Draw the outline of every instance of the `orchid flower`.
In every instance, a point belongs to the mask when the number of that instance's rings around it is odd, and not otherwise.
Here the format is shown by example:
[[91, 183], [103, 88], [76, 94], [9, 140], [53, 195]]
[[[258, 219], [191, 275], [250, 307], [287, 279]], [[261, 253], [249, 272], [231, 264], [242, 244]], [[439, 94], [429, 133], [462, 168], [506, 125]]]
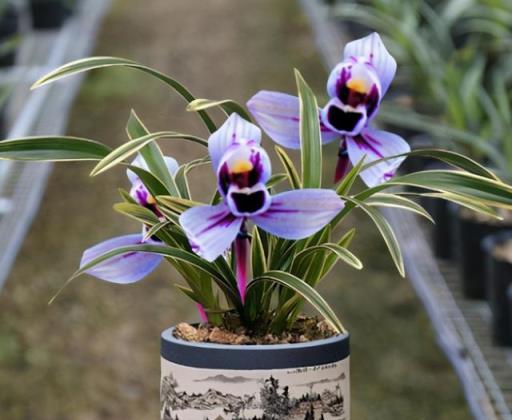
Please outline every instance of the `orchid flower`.
[[[335, 177], [335, 182], [343, 178], [350, 168], [364, 157], [366, 163], [411, 151], [409, 145], [398, 135], [369, 127], [371, 122], [377, 113], [381, 100], [388, 89], [396, 71], [396, 62], [387, 50], [378, 34], [374, 33], [366, 37], [349, 43], [345, 47], [342, 61], [331, 71], [327, 84], [327, 93], [331, 99], [319, 112], [319, 116], [323, 144], [338, 140], [340, 144]], [[247, 102], [248, 108], [262, 129], [276, 142], [285, 147], [295, 149], [300, 148], [300, 103], [297, 97], [278, 92], [260, 91]], [[361, 172], [361, 177], [366, 184], [371, 187], [386, 181], [393, 177], [404, 158], [400, 157], [383, 161]]]
[[[133, 252], [108, 259], [104, 262], [88, 270], [86, 273], [108, 282], [126, 284], [137, 282], [155, 270], [164, 257], [157, 254], [138, 252]], [[119, 247], [135, 245], [146, 243], [151, 244], [160, 243], [157, 239], [151, 238], [145, 239], [147, 227], [143, 226], [142, 233], [126, 235], [109, 239], [86, 250], [81, 259], [81, 267], [101, 255]], [[162, 217], [156, 206], [156, 202], [137, 175], [128, 169], [127, 175], [131, 183], [130, 195], [138, 204], [151, 210], [159, 217]], [[165, 162], [171, 174], [175, 174], [178, 168], [176, 160], [170, 157], [165, 157]], [[140, 155], [132, 163], [132, 165], [148, 170], [146, 163]]]
[[282, 238], [295, 240], [305, 238], [320, 230], [340, 212], [345, 204], [334, 191], [325, 189], [303, 189], [284, 192], [271, 196], [265, 185], [271, 174], [271, 165], [269, 157], [261, 145], [261, 129], [236, 114], [231, 114], [222, 127], [211, 135], [208, 142], [210, 156], [217, 179], [217, 188], [223, 200], [220, 204], [196, 206], [185, 211], [180, 217], [180, 223], [190, 241], [193, 251], [208, 261], [213, 261], [226, 252], [235, 241], [238, 289], [244, 303], [247, 279], [248, 237], [245, 222], [250, 221], [269, 233]]

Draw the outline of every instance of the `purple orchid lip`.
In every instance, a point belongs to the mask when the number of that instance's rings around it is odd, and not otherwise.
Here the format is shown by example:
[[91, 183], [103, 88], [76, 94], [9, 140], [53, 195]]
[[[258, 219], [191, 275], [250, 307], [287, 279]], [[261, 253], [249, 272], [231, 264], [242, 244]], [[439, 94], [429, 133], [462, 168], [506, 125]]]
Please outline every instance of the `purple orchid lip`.
[[240, 189], [235, 186], [231, 187], [227, 195], [227, 204], [230, 210], [235, 216], [242, 217], [248, 217], [260, 214], [266, 211], [271, 206], [271, 197], [268, 192], [265, 185], [260, 183], [252, 188], [246, 188]]
[[347, 135], [351, 136], [356, 135], [363, 129], [367, 122], [367, 116], [365, 107], [360, 105], [356, 109], [344, 104], [337, 98], [332, 98], [329, 102], [321, 111], [321, 118], [322, 122], [325, 126], [341, 135]]
[[347, 133], [351, 133], [357, 131], [356, 129], [360, 124], [365, 117], [364, 113], [359, 111], [350, 111], [352, 110], [345, 111], [341, 108], [331, 104], [327, 110], [327, 122], [334, 128], [339, 132]]

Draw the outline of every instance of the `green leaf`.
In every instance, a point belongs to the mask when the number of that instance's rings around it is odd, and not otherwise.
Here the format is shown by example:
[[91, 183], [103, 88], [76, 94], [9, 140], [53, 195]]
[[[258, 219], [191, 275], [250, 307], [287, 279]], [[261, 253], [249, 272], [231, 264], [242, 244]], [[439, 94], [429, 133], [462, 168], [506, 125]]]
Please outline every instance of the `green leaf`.
[[255, 226], [252, 232], [251, 248], [251, 252], [252, 272], [254, 277], [258, 277], [268, 270], [267, 264], [266, 257], [263, 245], [259, 231], [259, 229]]
[[150, 172], [137, 166], [129, 165], [125, 165], [140, 178], [144, 185], [154, 198], [159, 195], [166, 195], [171, 194], [163, 183]]
[[313, 254], [320, 252], [325, 252], [327, 251], [333, 254], [339, 259], [340, 259], [355, 269], [360, 270], [363, 268], [363, 264], [361, 262], [354, 254], [344, 247], [334, 243], [323, 243], [325, 244], [318, 245], [311, 247], [307, 248], [296, 255], [294, 263], [300, 264], [302, 259]]
[[266, 185], [266, 187], [270, 189], [271, 188], [288, 179], [288, 175], [287, 174], [279, 173], [277, 174], [273, 174], [267, 182]]
[[312, 91], [303, 78], [298, 70], [295, 70], [295, 74], [300, 103], [300, 129], [301, 151], [302, 181], [303, 188], [320, 188], [322, 176], [322, 147], [318, 106], [316, 99]]
[[[90, 175], [95, 176], [112, 168], [150, 143], [158, 139], [168, 138], [169, 139], [174, 139], [178, 138], [183, 139], [190, 140], [194, 142], [202, 142], [203, 140], [194, 136], [168, 131], [151, 133], [142, 137], [127, 142], [115, 149], [100, 161], [92, 171]], [[177, 190], [174, 184], [173, 190], [175, 188], [174, 195], [177, 195]], [[157, 172], [161, 173], [164, 172], [160, 170]]]
[[175, 287], [182, 292], [193, 301], [197, 303], [201, 303], [200, 302], [193, 290], [188, 287], [184, 286], [180, 284], [174, 284]]
[[449, 193], [443, 192], [445, 193], [425, 193], [420, 195], [445, 200], [455, 203], [479, 213], [485, 214], [489, 216], [498, 220], [502, 220], [502, 217], [497, 214], [495, 210], [488, 206], [484, 204], [479, 203], [472, 199], [457, 195], [458, 194]]
[[435, 222], [430, 214], [420, 205], [412, 200], [405, 197], [393, 194], [381, 193], [376, 193], [365, 201], [366, 204], [370, 206], [383, 207], [399, 208], [404, 210], [411, 211], [424, 217], [433, 223]]
[[146, 241], [152, 237], [156, 235], [163, 229], [173, 224], [169, 221], [161, 221], [152, 226], [145, 234], [143, 240], [144, 241]]
[[302, 184], [294, 164], [284, 149], [278, 146], [275, 146], [275, 150], [288, 176], [291, 185], [293, 189], [298, 189], [302, 188]]
[[[175, 193], [177, 189], [172, 175], [167, 166], [162, 152], [156, 142], [150, 142], [139, 150], [142, 157], [146, 163], [150, 171], [158, 178], [159, 178], [171, 193]], [[126, 126], [126, 130], [128, 137], [132, 140], [149, 135], [150, 133], [137, 115], [134, 110], [131, 110], [129, 119]]]
[[133, 219], [138, 221], [144, 224], [148, 224], [152, 226], [159, 223], [158, 217], [150, 210], [137, 204], [123, 203], [116, 203], [113, 207], [115, 211], [128, 216]]
[[411, 157], [418, 156], [434, 158], [456, 167], [477, 175], [499, 181], [499, 178], [492, 172], [474, 160], [455, 152], [441, 149], [419, 149], [406, 153], [390, 156], [376, 160], [365, 165], [361, 170], [364, 170], [381, 162], [403, 156]]
[[394, 178], [386, 183], [380, 185], [367, 190], [360, 194], [366, 194], [381, 190], [390, 186], [399, 185], [407, 185], [445, 192], [451, 193], [475, 200], [483, 204], [495, 207], [500, 207], [512, 209], [512, 187], [502, 182], [472, 174], [458, 171], [431, 170], [413, 173]]
[[187, 177], [187, 165], [185, 164], [179, 167], [177, 173], [176, 171], [175, 180], [176, 186], [180, 195], [178, 196], [186, 199], [190, 199], [191, 195]]
[[83, 161], [100, 160], [109, 154], [112, 149], [96, 141], [82, 138], [61, 136], [36, 136], [0, 141], [0, 159], [13, 160], [36, 161]]
[[338, 333], [346, 333], [346, 331], [342, 324], [328, 304], [316, 290], [295, 276], [282, 271], [274, 270], [275, 271], [270, 271], [254, 279], [249, 285], [247, 291], [248, 295], [259, 282], [272, 282], [280, 284], [292, 290], [300, 295], [312, 305], [335, 329]]
[[195, 99], [195, 100], [189, 103], [187, 107], [187, 111], [197, 112], [215, 107], [221, 107], [228, 116], [233, 113], [237, 114], [246, 120], [250, 122], [252, 121], [250, 116], [242, 105], [233, 100], [228, 99], [224, 100]]
[[119, 188], [118, 191], [120, 195], [124, 202], [132, 204], [138, 204], [131, 196], [129, 193], [129, 192], [122, 188]]
[[157, 196], [156, 199], [159, 205], [178, 214], [180, 214], [185, 211], [193, 207], [203, 205], [203, 204], [191, 200], [178, 197], [168, 196]]
[[178, 189], [182, 198], [189, 199], [191, 198], [189, 186], [187, 176], [190, 171], [195, 168], [207, 164], [211, 162], [209, 156], [205, 156], [205, 157], [198, 159], [193, 160], [185, 164], [181, 165], [175, 175], [175, 182]]
[[340, 195], [344, 195], [348, 194], [352, 187], [359, 174], [362, 170], [363, 164], [366, 158], [365, 154], [359, 161], [347, 174], [340, 183], [336, 189], [336, 192]]
[[[180, 83], [168, 76], [158, 71], [140, 64], [134, 61], [115, 57], [90, 57], [68, 63], [47, 74], [35, 82], [32, 87], [34, 89], [44, 85], [69, 76], [83, 72], [101, 68], [116, 67], [122, 67], [131, 68], [148, 74], [163, 82], [174, 90], [189, 103], [195, 100], [195, 97]], [[205, 111], [197, 112], [210, 133], [216, 132], [216, 127], [214, 123]]]
[[[324, 278], [330, 271], [334, 266], [338, 259], [337, 255], [332, 253], [327, 256], [322, 272], [320, 276], [320, 279]], [[339, 247], [348, 248], [356, 234], [356, 229], [352, 228], [343, 235], [338, 242]]]
[[405, 277], [405, 270], [401, 251], [396, 237], [389, 223], [388, 222], [377, 209], [373, 208], [358, 200], [350, 197], [341, 197], [354, 204], [363, 210], [371, 219], [377, 227], [387, 246], [391, 256], [401, 276]]
[[346, 248], [350, 245], [352, 241], [355, 236], [356, 232], [356, 228], [353, 228], [351, 229], [345, 233], [339, 241], [338, 244], [339, 245]]

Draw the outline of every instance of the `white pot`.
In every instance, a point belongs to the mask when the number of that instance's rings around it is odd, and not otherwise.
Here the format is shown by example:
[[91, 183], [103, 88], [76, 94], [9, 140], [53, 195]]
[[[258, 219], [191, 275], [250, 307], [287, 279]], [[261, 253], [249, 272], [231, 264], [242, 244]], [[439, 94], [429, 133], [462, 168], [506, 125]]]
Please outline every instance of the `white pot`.
[[269, 345], [226, 345], [189, 342], [174, 338], [172, 328], [163, 332], [161, 341], [161, 420], [167, 420], [274, 419], [285, 420], [289, 419], [312, 420], [329, 419], [350, 420], [349, 334], [306, 343]]

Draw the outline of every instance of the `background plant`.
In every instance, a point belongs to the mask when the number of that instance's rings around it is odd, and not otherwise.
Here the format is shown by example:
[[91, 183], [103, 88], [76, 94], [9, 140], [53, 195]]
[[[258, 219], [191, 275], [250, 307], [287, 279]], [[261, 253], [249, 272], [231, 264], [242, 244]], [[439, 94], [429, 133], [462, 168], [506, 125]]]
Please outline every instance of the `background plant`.
[[380, 114], [380, 121], [392, 126], [428, 133], [436, 145], [463, 152], [500, 170], [503, 174], [510, 172], [508, 127], [509, 121], [509, 91], [510, 45], [512, 38], [512, 3], [508, 0], [448, 0], [430, 1], [369, 0], [362, 2], [338, 2], [333, 9], [336, 16], [349, 24], [354, 20], [366, 26], [369, 31], [376, 29], [386, 37], [391, 50], [405, 69], [404, 89], [412, 95], [411, 107], [405, 109], [399, 105], [385, 105]]

